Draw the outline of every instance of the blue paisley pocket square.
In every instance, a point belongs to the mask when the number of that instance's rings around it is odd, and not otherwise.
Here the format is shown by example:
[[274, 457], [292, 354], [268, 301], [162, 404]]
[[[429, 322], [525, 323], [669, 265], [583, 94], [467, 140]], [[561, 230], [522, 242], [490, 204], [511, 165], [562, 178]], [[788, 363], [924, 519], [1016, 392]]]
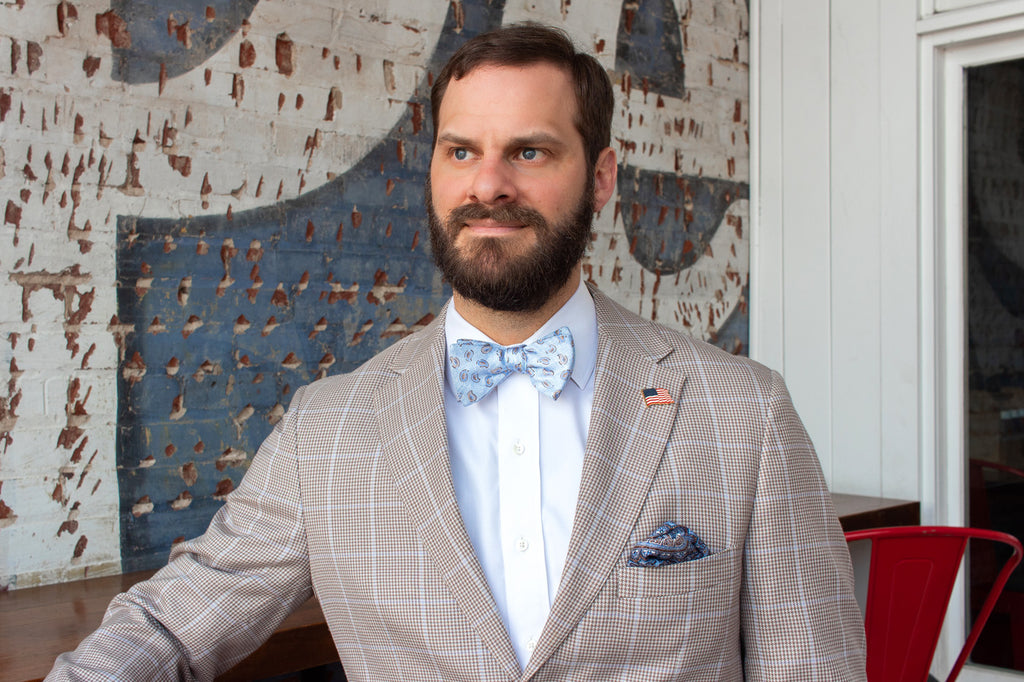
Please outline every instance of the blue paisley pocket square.
[[630, 567], [654, 567], [673, 564], [700, 559], [711, 554], [706, 544], [694, 533], [685, 526], [671, 522], [667, 522], [660, 525], [650, 537], [634, 546], [627, 563]]

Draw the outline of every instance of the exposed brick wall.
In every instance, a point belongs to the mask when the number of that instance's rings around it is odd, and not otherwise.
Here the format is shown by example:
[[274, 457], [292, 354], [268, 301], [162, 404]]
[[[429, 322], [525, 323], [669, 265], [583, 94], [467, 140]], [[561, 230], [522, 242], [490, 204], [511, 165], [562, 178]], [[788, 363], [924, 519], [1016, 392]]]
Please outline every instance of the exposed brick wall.
[[634, 311], [745, 353], [748, 255], [748, 17], [744, 0], [533, 2], [388, 0], [319, 2], [272, 0], [60, 2], [5, 0], [0, 9], [0, 421], [0, 586], [22, 586], [158, 564], [175, 539], [200, 532], [298, 386], [323, 373], [347, 370], [436, 314], [448, 292], [431, 266], [421, 206], [422, 181], [429, 155], [428, 81], [464, 36], [494, 25], [529, 19], [561, 25], [602, 60], [619, 89], [613, 141], [620, 158], [619, 196], [600, 215], [585, 274]]

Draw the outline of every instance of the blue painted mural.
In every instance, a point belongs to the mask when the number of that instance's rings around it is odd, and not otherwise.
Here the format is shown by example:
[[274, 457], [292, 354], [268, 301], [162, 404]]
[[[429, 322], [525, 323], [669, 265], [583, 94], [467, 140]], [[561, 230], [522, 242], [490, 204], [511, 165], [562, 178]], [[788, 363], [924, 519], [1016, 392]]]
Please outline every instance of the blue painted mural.
[[[259, 0], [176, 0], [172, 3], [148, 3], [135, 0], [111, 0], [111, 12], [106, 15], [108, 23], [107, 31], [115, 35], [131, 36], [130, 40], [113, 39], [113, 55], [112, 74], [116, 80], [133, 84], [152, 82], [175, 77], [200, 66], [223, 46], [228, 39], [240, 30], [243, 21], [250, 16]], [[109, 23], [122, 21], [125, 27], [111, 27]]]
[[[201, 532], [289, 402], [294, 389], [325, 374], [351, 370], [396, 339], [432, 319], [450, 294], [432, 266], [421, 201], [431, 150], [427, 82], [421, 82], [398, 124], [359, 162], [329, 182], [292, 200], [229, 215], [161, 219], [121, 216], [117, 223], [118, 318], [125, 332], [118, 382], [119, 403], [117, 449], [123, 571], [161, 566], [172, 543]], [[750, 192], [743, 182], [624, 166], [620, 168], [620, 206], [633, 257], [652, 274], [680, 273], [702, 256], [731, 203]], [[177, 2], [181, 24], [199, 25], [196, 18], [213, 6], [216, 19], [190, 38], [203, 43], [203, 50], [181, 52], [165, 21], [145, 14], [144, 3], [118, 0], [117, 13], [131, 23], [132, 36], [162, 35], [160, 40], [139, 40], [119, 50], [112, 75], [126, 82], [154, 81], [197, 66], [242, 25], [256, 1]], [[669, 0], [623, 3], [615, 61], [617, 74], [655, 95], [681, 97], [685, 94], [683, 54], [675, 5]], [[457, 45], [472, 35], [502, 25], [504, 3], [499, 0], [464, 0], [451, 4], [427, 71], [435, 74]], [[746, 342], [745, 306], [719, 327]]]

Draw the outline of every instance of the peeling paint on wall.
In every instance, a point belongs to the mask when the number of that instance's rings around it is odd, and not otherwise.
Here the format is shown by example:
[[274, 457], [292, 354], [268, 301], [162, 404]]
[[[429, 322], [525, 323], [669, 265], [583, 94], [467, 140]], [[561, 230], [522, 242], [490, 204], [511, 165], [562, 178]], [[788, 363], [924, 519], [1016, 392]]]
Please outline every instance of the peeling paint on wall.
[[429, 83], [449, 53], [467, 37], [493, 26], [531, 19], [563, 26], [606, 65], [618, 90], [612, 140], [620, 159], [619, 197], [598, 216], [586, 277], [636, 312], [742, 353], [746, 349], [748, 268], [747, 5], [739, 0], [603, 0], [583, 5], [553, 0], [512, 6], [493, 0], [424, 4], [411, 0], [345, 0], [332, 6], [248, 0], [28, 2], [0, 6], [0, 97], [0, 262], [5, 296], [0, 306], [0, 539], [0, 585], [21, 586], [85, 575], [160, 565], [172, 543], [200, 532], [235, 484], [297, 387], [324, 374], [346, 371], [433, 318], [449, 293], [430, 262], [421, 197], [430, 154]]

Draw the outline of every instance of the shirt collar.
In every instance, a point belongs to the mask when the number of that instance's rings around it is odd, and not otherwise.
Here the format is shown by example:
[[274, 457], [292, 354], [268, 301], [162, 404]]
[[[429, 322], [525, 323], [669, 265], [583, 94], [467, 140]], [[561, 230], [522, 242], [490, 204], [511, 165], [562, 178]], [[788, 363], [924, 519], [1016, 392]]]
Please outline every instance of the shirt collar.
[[[565, 326], [572, 332], [575, 358], [571, 379], [579, 388], [584, 389], [592, 381], [596, 363], [597, 333], [596, 311], [591, 294], [581, 278], [580, 284], [570, 299], [539, 329], [523, 342], [528, 343]], [[446, 379], [450, 382], [450, 365], [447, 361], [448, 348], [459, 339], [469, 339], [494, 342], [490, 338], [467, 321], [458, 313], [450, 299], [445, 315], [446, 359]]]

